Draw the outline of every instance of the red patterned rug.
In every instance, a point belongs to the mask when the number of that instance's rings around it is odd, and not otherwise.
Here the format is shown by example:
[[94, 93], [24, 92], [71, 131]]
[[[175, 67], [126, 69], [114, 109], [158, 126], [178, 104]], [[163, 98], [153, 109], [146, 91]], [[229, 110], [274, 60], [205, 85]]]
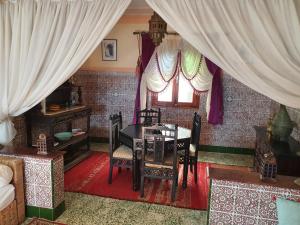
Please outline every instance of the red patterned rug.
[[28, 225], [66, 225], [66, 224], [55, 222], [39, 218], [33, 218]]
[[196, 185], [194, 181], [193, 174], [189, 172], [188, 179], [188, 187], [182, 190], [183, 168], [182, 164], [179, 173], [179, 185], [177, 189], [176, 201], [171, 204], [171, 181], [149, 180], [145, 180], [145, 198], [140, 198], [139, 192], [134, 192], [132, 189], [132, 174], [130, 170], [123, 169], [121, 173], [118, 173], [117, 168], [114, 168], [113, 179], [111, 186], [108, 183], [109, 157], [107, 153], [94, 152], [91, 156], [65, 173], [65, 191], [82, 193], [100, 196], [133, 201], [142, 201], [150, 203], [155, 203], [165, 205], [171, 205], [177, 207], [206, 210], [208, 205], [208, 190], [209, 180], [207, 177], [207, 169], [209, 165], [208, 163], [198, 163], [198, 184]]

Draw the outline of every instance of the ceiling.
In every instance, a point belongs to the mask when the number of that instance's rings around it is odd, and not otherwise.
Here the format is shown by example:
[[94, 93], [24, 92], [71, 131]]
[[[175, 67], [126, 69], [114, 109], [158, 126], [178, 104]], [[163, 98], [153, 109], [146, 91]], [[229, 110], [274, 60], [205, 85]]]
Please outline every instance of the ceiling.
[[148, 15], [153, 13], [153, 11], [148, 5], [145, 1], [146, 0], [132, 0], [128, 8], [125, 13], [125, 14], [140, 15]]
[[146, 2], [144, 1], [146, 0], [132, 0], [129, 6], [129, 8], [136, 9], [142, 9], [140, 8], [144, 9], [147, 8], [151, 9], [150, 8]]

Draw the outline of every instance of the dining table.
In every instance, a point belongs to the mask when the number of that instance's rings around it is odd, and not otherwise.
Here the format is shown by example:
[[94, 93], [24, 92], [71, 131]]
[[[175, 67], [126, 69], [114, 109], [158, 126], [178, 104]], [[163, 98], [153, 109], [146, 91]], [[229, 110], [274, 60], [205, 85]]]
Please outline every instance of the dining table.
[[[182, 187], [187, 188], [188, 165], [189, 155], [189, 149], [191, 134], [191, 130], [180, 126], [178, 126], [177, 149], [177, 151], [184, 153], [183, 162], [183, 178]], [[134, 139], [142, 139], [142, 130], [143, 124], [133, 124], [126, 127], [120, 130], [119, 135], [119, 141], [123, 144], [132, 149], [133, 149], [133, 143]], [[140, 187], [140, 160], [141, 151], [134, 151], [133, 154], [133, 190], [138, 191]], [[172, 129], [175, 129], [176, 124], [162, 124]], [[166, 140], [166, 142], [172, 142], [172, 140]]]

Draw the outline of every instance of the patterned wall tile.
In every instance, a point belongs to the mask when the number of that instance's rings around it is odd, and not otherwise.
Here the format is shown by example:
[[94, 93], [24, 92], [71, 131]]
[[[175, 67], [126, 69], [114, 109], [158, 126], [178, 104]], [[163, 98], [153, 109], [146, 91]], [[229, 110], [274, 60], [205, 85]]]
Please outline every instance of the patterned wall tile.
[[[255, 125], [265, 125], [271, 113], [271, 105], [273, 101], [266, 97], [257, 93], [226, 74], [223, 76], [224, 96], [224, 124], [215, 126], [208, 124], [205, 106], [206, 102], [207, 93], [200, 93], [200, 104], [199, 111], [202, 116], [202, 126], [201, 143], [207, 145], [234, 147], [253, 148], [255, 141], [255, 133], [253, 127]], [[83, 87], [82, 92], [84, 103], [92, 107], [91, 128], [91, 136], [102, 137], [108, 137], [108, 118], [109, 114], [122, 111], [124, 119], [124, 126], [132, 122], [136, 83], [135, 76], [131, 73], [108, 73], [100, 72], [80, 71], [75, 74], [75, 80], [77, 80], [77, 84]], [[168, 123], [176, 123], [182, 126], [192, 128], [192, 119], [195, 109], [189, 109], [165, 108], [161, 108], [162, 114], [162, 121]]]
[[238, 215], [233, 215], [233, 220], [232, 225], [254, 225], [258, 224], [255, 222], [257, 221], [255, 217], [249, 217]]
[[240, 189], [238, 188], [236, 192], [235, 199], [235, 203], [234, 207], [236, 208], [236, 213], [239, 214], [244, 215], [248, 215], [253, 217], [257, 215], [259, 211], [259, 205], [257, 199], [259, 199], [260, 195], [260, 193], [258, 192], [252, 192], [251, 189], [247, 190], [248, 189]]
[[52, 186], [43, 186], [37, 185], [36, 184], [35, 189], [36, 205], [34, 206], [45, 208], [53, 208], [52, 195]]
[[37, 205], [36, 204], [35, 195], [35, 185], [29, 183], [25, 183], [25, 195], [26, 205], [33, 206]]
[[209, 225], [224, 224], [224, 218], [227, 218], [227, 225], [244, 224], [242, 225], [260, 224], [277, 224], [277, 220], [276, 203], [275, 198], [281, 197], [292, 200], [300, 200], [300, 190], [287, 189], [269, 186], [242, 183], [230, 181], [214, 180], [213, 178], [211, 188], [211, 193], [209, 214], [210, 216], [209, 221]]
[[63, 158], [62, 156], [58, 158], [56, 158], [53, 162], [53, 173], [52, 177], [53, 187], [53, 193], [54, 197], [53, 201], [53, 206], [54, 208], [58, 206], [64, 199], [64, 167]]
[[[200, 142], [205, 145], [210, 145], [231, 147], [254, 148], [255, 138], [254, 125], [266, 125], [267, 120], [276, 110], [278, 104], [266, 97], [252, 90], [225, 73], [223, 77], [224, 101], [224, 124], [215, 126], [207, 123], [207, 115], [205, 110], [207, 93], [200, 93], [200, 103], [199, 112], [202, 117], [202, 131]], [[90, 136], [99, 137], [108, 137], [108, 129], [109, 125], [108, 120], [109, 115], [120, 111], [123, 113], [124, 127], [132, 123], [133, 114], [136, 91], [136, 79], [133, 73], [107, 72], [79, 71], [74, 75], [76, 83], [82, 87], [82, 99], [84, 103], [92, 108], [91, 125]], [[190, 128], [192, 125], [192, 119], [195, 109], [162, 108], [162, 121], [168, 123], [176, 123], [182, 126]], [[14, 142], [18, 145], [26, 143], [26, 139], [24, 118], [20, 117], [17, 128], [19, 134]], [[85, 122], [75, 122], [75, 126], [81, 126]], [[299, 136], [300, 132], [295, 132], [294, 136]]]
[[52, 195], [52, 174], [51, 159], [42, 159], [30, 157], [29, 156], [23, 157], [13, 155], [9, 155], [9, 156], [23, 159], [24, 163], [24, 175], [25, 197], [25, 205], [46, 208], [53, 208]]
[[123, 125], [126, 126], [132, 122], [134, 107], [136, 83], [135, 77], [133, 73], [121, 73], [111, 72], [107, 73], [101, 72], [97, 72], [79, 71], [75, 76], [76, 83], [82, 87], [82, 97], [83, 103], [91, 107], [92, 111], [90, 126], [90, 130], [91, 136], [98, 137], [108, 137], [109, 123], [109, 115], [121, 111], [123, 115]]

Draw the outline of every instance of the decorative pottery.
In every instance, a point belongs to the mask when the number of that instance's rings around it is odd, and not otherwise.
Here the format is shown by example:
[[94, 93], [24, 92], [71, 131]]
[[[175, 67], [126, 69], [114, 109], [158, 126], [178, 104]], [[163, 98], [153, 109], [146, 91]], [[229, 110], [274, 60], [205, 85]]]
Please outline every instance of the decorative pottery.
[[291, 120], [285, 106], [284, 105], [280, 105], [280, 109], [276, 115], [275, 116], [272, 122], [272, 138], [275, 140], [287, 142], [290, 135], [295, 125], [295, 122], [291, 121]]
[[61, 133], [57, 133], [53, 135], [60, 141], [66, 141], [70, 139], [71, 139], [72, 135], [72, 132], [59, 132]]

